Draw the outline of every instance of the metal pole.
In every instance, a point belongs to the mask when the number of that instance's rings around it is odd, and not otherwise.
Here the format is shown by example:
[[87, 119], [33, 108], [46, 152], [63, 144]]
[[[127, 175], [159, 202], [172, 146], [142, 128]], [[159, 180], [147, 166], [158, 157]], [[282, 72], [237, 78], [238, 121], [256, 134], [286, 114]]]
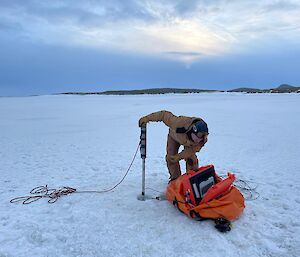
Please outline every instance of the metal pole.
[[145, 195], [145, 157], [142, 161], [142, 193], [141, 193], [144, 197]]
[[141, 127], [140, 144], [140, 150], [142, 161], [142, 191], [141, 195], [138, 196], [138, 200], [142, 200], [143, 202], [145, 199], [145, 168], [146, 150], [146, 124], [143, 124]]

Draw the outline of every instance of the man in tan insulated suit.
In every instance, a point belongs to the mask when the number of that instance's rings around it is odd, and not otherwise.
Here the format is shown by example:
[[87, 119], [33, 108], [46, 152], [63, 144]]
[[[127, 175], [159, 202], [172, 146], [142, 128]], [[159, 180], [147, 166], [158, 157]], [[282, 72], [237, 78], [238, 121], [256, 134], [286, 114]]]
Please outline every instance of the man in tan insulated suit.
[[[181, 116], [176, 116], [170, 112], [163, 110], [148, 115], [143, 117], [139, 121], [139, 127], [151, 121], [155, 121], [156, 122], [161, 121], [165, 123], [169, 128], [169, 132], [167, 142], [167, 152], [166, 159], [171, 181], [179, 177], [181, 173], [179, 161], [184, 159], [186, 162], [186, 171], [191, 170], [196, 170], [198, 167], [198, 159], [195, 152], [199, 152], [204, 145], [207, 141], [208, 131], [207, 125], [201, 118]], [[184, 150], [178, 153], [179, 148], [182, 144], [184, 146]]]

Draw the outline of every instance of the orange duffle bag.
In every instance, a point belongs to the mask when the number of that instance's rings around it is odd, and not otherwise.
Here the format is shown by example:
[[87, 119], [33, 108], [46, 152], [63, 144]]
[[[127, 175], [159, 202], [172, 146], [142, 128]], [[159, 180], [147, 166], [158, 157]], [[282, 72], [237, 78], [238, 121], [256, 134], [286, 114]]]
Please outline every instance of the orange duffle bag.
[[242, 213], [245, 207], [244, 197], [240, 192], [233, 184], [235, 179], [235, 175], [231, 173], [228, 173], [228, 177], [222, 180], [216, 173], [213, 165], [207, 165], [209, 166], [204, 166], [195, 171], [189, 171], [173, 181], [171, 181], [167, 187], [166, 194], [166, 198], [181, 211], [192, 218], [203, 219], [225, 219], [231, 221], [237, 219]]

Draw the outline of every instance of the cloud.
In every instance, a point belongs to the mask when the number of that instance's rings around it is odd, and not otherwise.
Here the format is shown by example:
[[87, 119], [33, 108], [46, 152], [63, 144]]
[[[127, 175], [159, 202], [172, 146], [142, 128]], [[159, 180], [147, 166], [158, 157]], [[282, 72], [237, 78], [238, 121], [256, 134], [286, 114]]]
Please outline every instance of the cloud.
[[190, 68], [190, 65], [193, 60], [197, 59], [197, 60], [204, 56], [202, 53], [196, 52], [187, 52], [173, 51], [169, 51], [164, 53], [167, 57], [171, 59], [178, 60], [178, 59], [184, 61], [185, 63], [186, 68]]
[[198, 8], [199, 4], [199, 1], [197, 0], [192, 0], [188, 1], [178, 1], [178, 2], [175, 6], [175, 11], [180, 15], [188, 15], [195, 12]]
[[298, 12], [300, 8], [300, 4], [299, 1], [271, 1], [271, 3], [265, 5], [264, 7], [264, 11], [269, 12], [275, 11], [279, 12], [288, 11], [293, 11], [298, 10]]
[[22, 31], [22, 26], [20, 24], [13, 22], [4, 20], [0, 20], [0, 31], [5, 32], [5, 33], [8, 32], [18, 32]]
[[[222, 56], [243, 51], [255, 51], [256, 46], [264, 43], [282, 39], [299, 43], [300, 39], [300, 7], [298, 1], [275, 1], [265, 0], [254, 2], [250, 0], [242, 1], [234, 0], [230, 1], [222, 0], [211, 1], [205, 0], [200, 1], [172, 0], [165, 1], [153, 0], [138, 1], [132, 0], [116, 0], [62, 1], [54, 0], [44, 1], [30, 0], [26, 1], [18, 0], [1, 0], [0, 5], [0, 37], [8, 37], [46, 44], [69, 46], [79, 46], [103, 50], [157, 56], [164, 58], [169, 58], [184, 62], [194, 62], [206, 56]], [[6, 31], [15, 29], [14, 35]], [[189, 54], [198, 52], [202, 55]]]
[[191, 56], [202, 56], [203, 54], [196, 52], [181, 52], [172, 51], [168, 52], [164, 52], [167, 54], [172, 55], [176, 55]]

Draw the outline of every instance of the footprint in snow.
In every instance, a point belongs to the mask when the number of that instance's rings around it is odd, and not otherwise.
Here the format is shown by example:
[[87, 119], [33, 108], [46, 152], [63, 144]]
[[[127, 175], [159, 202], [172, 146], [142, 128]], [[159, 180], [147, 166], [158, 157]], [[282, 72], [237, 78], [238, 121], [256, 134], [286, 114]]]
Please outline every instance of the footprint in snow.
[[90, 168], [94, 171], [99, 171], [99, 167], [92, 167]]

